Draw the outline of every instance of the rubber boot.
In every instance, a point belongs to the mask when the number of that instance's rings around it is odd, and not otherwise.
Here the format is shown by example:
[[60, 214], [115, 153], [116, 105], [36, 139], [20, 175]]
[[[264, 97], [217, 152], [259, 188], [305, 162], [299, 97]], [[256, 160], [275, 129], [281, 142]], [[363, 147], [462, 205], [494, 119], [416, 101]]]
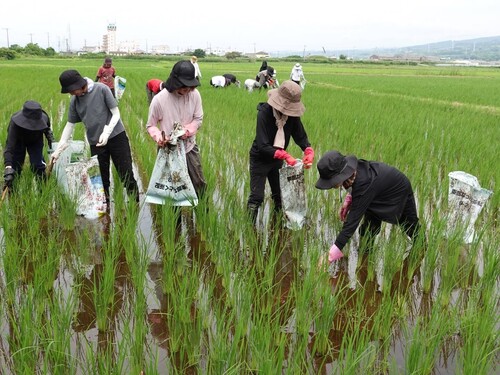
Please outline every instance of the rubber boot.
[[259, 206], [254, 204], [249, 204], [248, 203], [247, 208], [248, 213], [253, 225], [256, 226], [257, 222], [258, 212]]

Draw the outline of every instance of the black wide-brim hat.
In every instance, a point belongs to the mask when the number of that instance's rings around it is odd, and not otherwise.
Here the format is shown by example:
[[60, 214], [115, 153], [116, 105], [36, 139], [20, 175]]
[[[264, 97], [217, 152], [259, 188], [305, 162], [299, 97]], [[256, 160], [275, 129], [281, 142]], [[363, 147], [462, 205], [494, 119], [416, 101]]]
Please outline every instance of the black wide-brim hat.
[[171, 72], [165, 84], [166, 91], [172, 92], [178, 89], [185, 87], [196, 87], [201, 84], [195, 76], [195, 69], [193, 65], [190, 61], [186, 60], [181, 60], [176, 63], [173, 67]]
[[354, 155], [343, 156], [339, 151], [329, 151], [322, 156], [318, 162], [317, 166], [320, 176], [315, 186], [319, 189], [331, 189], [342, 183], [354, 174], [357, 168], [358, 160]]
[[61, 86], [61, 93], [69, 93], [72, 91], [80, 89], [87, 85], [87, 80], [82, 77], [78, 71], [74, 70], [66, 70], [60, 75], [59, 79]]
[[20, 127], [26, 129], [36, 131], [40, 130], [44, 130], [48, 127], [49, 121], [48, 116], [43, 111], [41, 106], [38, 102], [34, 101], [26, 101], [23, 106], [23, 109], [15, 113], [11, 118], [14, 123]]

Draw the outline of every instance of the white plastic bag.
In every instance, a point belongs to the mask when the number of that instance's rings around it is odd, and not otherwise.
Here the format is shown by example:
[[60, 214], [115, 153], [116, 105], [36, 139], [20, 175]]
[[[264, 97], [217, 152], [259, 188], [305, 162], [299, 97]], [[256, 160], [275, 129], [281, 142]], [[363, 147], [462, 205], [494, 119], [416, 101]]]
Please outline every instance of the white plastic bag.
[[465, 229], [464, 238], [465, 243], [470, 243], [474, 241], [474, 225], [481, 211], [492, 192], [481, 187], [476, 177], [465, 172], [459, 171], [449, 172], [449, 182], [448, 203], [449, 207], [448, 228], [448, 233], [451, 234], [458, 227], [462, 227]]
[[301, 229], [305, 222], [307, 211], [307, 207], [304, 174], [304, 170], [302, 161], [298, 160], [294, 167], [286, 165], [279, 170], [279, 177], [283, 211], [287, 221], [286, 225], [288, 229], [297, 230]]
[[116, 99], [119, 100], [121, 99], [125, 90], [126, 86], [126, 82], [127, 80], [123, 77], [119, 76], [115, 76], [114, 82], [115, 92]]
[[160, 148], [158, 152], [155, 164], [146, 194], [145, 202], [156, 204], [170, 204], [174, 206], [196, 206], [198, 203], [198, 197], [188, 173], [184, 141], [178, 141], [177, 145]]
[[[68, 146], [60, 155], [54, 166], [54, 172], [59, 184], [69, 196], [77, 202], [76, 214], [89, 219], [94, 219], [103, 215], [106, 211], [106, 200], [98, 163], [97, 156], [89, 158], [87, 155], [86, 145], [84, 141], [69, 141]], [[54, 149], [57, 149], [57, 143], [54, 143]]]

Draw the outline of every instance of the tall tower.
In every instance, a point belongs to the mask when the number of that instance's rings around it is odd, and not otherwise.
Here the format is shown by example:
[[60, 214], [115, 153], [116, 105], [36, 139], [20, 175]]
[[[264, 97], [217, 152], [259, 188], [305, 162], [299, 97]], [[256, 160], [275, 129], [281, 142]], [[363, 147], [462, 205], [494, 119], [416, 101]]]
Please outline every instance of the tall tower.
[[107, 34], [103, 36], [103, 50], [105, 50], [107, 54], [108, 53], [117, 51], [116, 36], [116, 26], [117, 25], [109, 23], [107, 27]]

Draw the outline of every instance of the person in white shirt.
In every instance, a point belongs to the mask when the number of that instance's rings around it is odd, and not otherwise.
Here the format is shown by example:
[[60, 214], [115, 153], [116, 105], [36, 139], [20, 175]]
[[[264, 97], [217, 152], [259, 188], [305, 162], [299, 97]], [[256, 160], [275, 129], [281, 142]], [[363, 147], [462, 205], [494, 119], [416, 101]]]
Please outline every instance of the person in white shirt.
[[300, 63], [296, 63], [292, 69], [290, 76], [290, 79], [294, 82], [298, 84], [302, 87], [302, 90], [305, 86], [306, 80], [301, 66]]
[[197, 57], [193, 55], [192, 57], [191, 55], [191, 60], [190, 60], [193, 65], [195, 69], [195, 77], [200, 83], [201, 85], [201, 78], [202, 76], [201, 71], [197, 62]]

